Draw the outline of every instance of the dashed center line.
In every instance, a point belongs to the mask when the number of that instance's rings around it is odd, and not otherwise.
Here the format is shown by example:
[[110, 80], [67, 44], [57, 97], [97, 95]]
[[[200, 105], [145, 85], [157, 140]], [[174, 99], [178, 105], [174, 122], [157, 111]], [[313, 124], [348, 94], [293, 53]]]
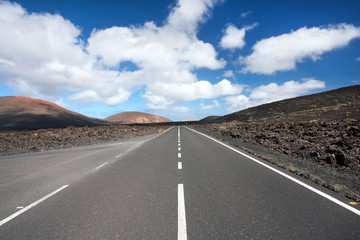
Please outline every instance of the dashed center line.
[[178, 169], [181, 170], [182, 168], [182, 162], [178, 162]]
[[178, 158], [181, 158], [181, 153], [178, 153]]
[[97, 170], [104, 166], [108, 164], [108, 162], [106, 162], [102, 164], [94, 169], [95, 170]]
[[178, 147], [178, 151], [181, 151], [181, 147]]
[[186, 220], [185, 207], [184, 192], [184, 188], [183, 184], [178, 184], [178, 240], [187, 240], [187, 235]]

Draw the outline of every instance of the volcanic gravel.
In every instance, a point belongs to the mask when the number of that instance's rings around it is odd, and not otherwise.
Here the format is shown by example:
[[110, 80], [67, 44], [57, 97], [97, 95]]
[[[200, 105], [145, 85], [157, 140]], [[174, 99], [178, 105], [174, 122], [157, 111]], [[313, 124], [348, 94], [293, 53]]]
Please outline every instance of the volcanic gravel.
[[81, 146], [118, 141], [126, 139], [148, 135], [164, 131], [169, 126], [154, 126], [148, 125], [144, 126], [118, 125], [110, 125], [108, 126], [82, 127], [52, 128], [54, 129], [24, 130], [18, 130], [16, 131], [12, 130], [0, 131], [0, 156], [19, 154], [33, 152], [37, 152]]

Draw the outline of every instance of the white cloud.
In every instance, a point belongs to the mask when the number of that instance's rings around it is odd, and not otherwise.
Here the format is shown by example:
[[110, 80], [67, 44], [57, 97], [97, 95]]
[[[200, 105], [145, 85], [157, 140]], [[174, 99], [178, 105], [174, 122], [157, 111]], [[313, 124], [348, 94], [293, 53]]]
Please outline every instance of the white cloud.
[[242, 17], [240, 18], [245, 18], [252, 13], [252, 11], [249, 11], [245, 12], [240, 15]]
[[181, 115], [185, 113], [191, 113], [195, 111], [196, 110], [183, 106], [176, 106], [171, 109], [174, 110], [174, 112], [175, 112]]
[[310, 58], [314, 61], [318, 60], [323, 53], [348, 45], [351, 40], [360, 37], [360, 27], [356, 27], [348, 24], [340, 24], [335, 26], [330, 26], [326, 28], [321, 28], [317, 27], [309, 28], [305, 27], [301, 28], [296, 31], [286, 34], [261, 40], [254, 45], [252, 54], [246, 57], [240, 57], [240, 61], [244, 66], [241, 71], [245, 73], [249, 72], [261, 74], [272, 74], [278, 71], [284, 71], [296, 69], [296, 63], [302, 62], [305, 58]]
[[223, 77], [228, 77], [235, 78], [234, 72], [231, 70], [226, 70], [223, 75]]
[[249, 97], [248, 97], [244, 95], [240, 95], [236, 96], [230, 96], [225, 98], [225, 100], [228, 106], [227, 110], [234, 112], [234, 111], [238, 111], [245, 108], [249, 105], [249, 101], [250, 101]]
[[66, 103], [63, 98], [59, 98], [55, 100], [54, 103], [64, 108], [70, 107], [68, 106], [70, 105]]
[[267, 85], [263, 85], [254, 89], [250, 94], [250, 98], [263, 101], [264, 103], [282, 100], [284, 99], [291, 98], [304, 94], [314, 89], [320, 89], [325, 88], [325, 83], [321, 81], [310, 78], [303, 78], [302, 82], [290, 81], [286, 82], [282, 85], [278, 85], [277, 83], [272, 83]]
[[152, 104], [148, 104], [148, 108], [158, 109], [162, 109], [167, 108], [172, 105], [178, 103], [191, 101], [199, 99], [210, 99], [215, 98], [226, 95], [233, 95], [241, 93], [243, 89], [243, 85], [233, 84], [228, 80], [224, 79], [213, 86], [209, 81], [198, 81], [191, 83], [172, 83], [156, 82], [148, 84], [144, 98]]
[[[0, 72], [4, 77], [0, 80], [16, 89], [19, 94], [56, 101], [60, 95], [68, 95], [67, 99], [82, 104], [86, 104], [96, 102], [111, 105], [117, 105], [126, 101], [133, 92], [145, 87], [144, 97], [149, 108], [164, 108], [180, 102], [231, 94], [239, 94], [240, 87], [232, 84], [228, 81], [222, 81], [217, 84], [212, 84], [208, 81], [199, 81], [193, 71], [198, 68], [219, 69], [224, 67], [226, 63], [223, 59], [218, 59], [216, 50], [212, 45], [197, 38], [198, 26], [208, 18], [211, 9], [219, 1], [211, 0], [179, 0], [177, 4], [172, 10], [163, 26], [157, 26], [152, 22], [148, 22], [141, 26], [119, 27], [115, 26], [107, 29], [94, 29], [90, 37], [85, 42], [80, 39], [81, 30], [68, 20], [58, 14], [38, 13], [29, 13], [19, 5], [15, 3], [0, 1], [0, 36], [7, 36], [0, 39]], [[138, 66], [136, 71], [124, 70], [116, 70], [122, 63], [128, 61]], [[173, 89], [170, 91], [175, 94], [169, 94], [164, 90], [180, 86], [182, 96]], [[158, 90], [154, 88], [160, 86]]]
[[208, 110], [216, 108], [220, 108], [220, 105], [218, 101], [217, 100], [213, 100], [213, 104], [209, 105], [205, 105], [204, 103], [200, 103], [200, 106], [202, 110]]
[[359, 57], [355, 60], [360, 61], [360, 57]]
[[311, 78], [304, 78], [301, 82], [293, 81], [288, 81], [281, 85], [274, 83], [269, 84], [260, 86], [253, 89], [248, 97], [244, 95], [226, 97], [225, 100], [229, 107], [228, 108], [229, 111], [238, 111], [250, 107], [281, 100], [296, 97], [308, 93], [312, 90], [325, 88], [325, 82], [321, 81]]
[[220, 46], [224, 49], [229, 49], [233, 50], [237, 48], [242, 49], [245, 45], [245, 40], [244, 40], [246, 32], [252, 29], [258, 25], [256, 24], [251, 25], [253, 26], [249, 26], [239, 29], [233, 25], [230, 25], [226, 28], [225, 33], [220, 42]]
[[220, 0], [179, 0], [175, 8], [173, 8], [167, 20], [169, 28], [173, 29], [180, 32], [184, 32], [188, 33], [192, 35], [195, 34], [199, 23], [204, 22], [209, 14], [210, 14], [210, 10], [216, 3], [222, 1]]
[[0, 35], [5, 37], [0, 38], [0, 72], [5, 76], [2, 80], [17, 90], [18, 94], [46, 99], [56, 101], [58, 96], [65, 90], [73, 93], [72, 99], [77, 100], [81, 98], [81, 95], [86, 96], [93, 92], [92, 98], [95, 94], [99, 97], [93, 99], [103, 103], [116, 105], [126, 100], [129, 95], [124, 94], [120, 90], [124, 79], [122, 75], [114, 71], [106, 70], [97, 64], [96, 59], [88, 54], [84, 50], [84, 44], [79, 38], [80, 30], [69, 21], [57, 14], [53, 15], [45, 13], [28, 13], [19, 4], [2, 1], [0, 3]]

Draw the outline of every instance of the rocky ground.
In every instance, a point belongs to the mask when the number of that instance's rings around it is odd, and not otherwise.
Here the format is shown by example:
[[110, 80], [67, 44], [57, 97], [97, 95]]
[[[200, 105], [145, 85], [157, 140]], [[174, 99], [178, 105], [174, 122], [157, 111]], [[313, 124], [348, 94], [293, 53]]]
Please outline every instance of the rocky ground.
[[107, 126], [83, 127], [52, 128], [54, 129], [25, 130], [17, 131], [10, 130], [0, 131], [0, 156], [43, 151], [66, 148], [95, 144], [117, 141], [161, 132], [168, 128], [167, 126], [157, 126], [145, 125], [141, 126], [121, 125], [111, 125]]
[[246, 122], [233, 122], [218, 124], [212, 124], [192, 125], [193, 128], [226, 142], [268, 161], [299, 175], [312, 180], [317, 183], [340, 193], [356, 201], [360, 201], [360, 121], [352, 120], [335, 120], [331, 121], [268, 121]]

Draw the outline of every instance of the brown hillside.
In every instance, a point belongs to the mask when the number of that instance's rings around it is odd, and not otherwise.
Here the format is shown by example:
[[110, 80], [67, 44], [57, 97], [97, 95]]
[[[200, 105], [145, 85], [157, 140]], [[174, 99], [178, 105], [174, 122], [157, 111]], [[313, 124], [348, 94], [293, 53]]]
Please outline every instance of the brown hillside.
[[360, 85], [347, 87], [310, 95], [298, 97], [270, 103], [250, 108], [218, 118], [210, 119], [218, 123], [223, 122], [238, 121], [242, 122], [264, 120], [301, 120], [305, 121], [312, 120], [321, 120], [325, 121], [329, 120], [346, 119], [360, 119]]
[[55, 104], [42, 100], [16, 96], [11, 96], [7, 97], [0, 97], [0, 129], [13, 129], [11, 130], [26, 129], [55, 128], [71, 126], [91, 126], [104, 124], [105, 122], [101, 120], [87, 117], [77, 113], [70, 111]]
[[168, 122], [172, 122], [170, 119], [158, 116], [151, 114], [139, 112], [123, 112], [111, 116], [105, 119], [106, 121], [113, 122], [120, 122], [139, 123], [153, 123]]

